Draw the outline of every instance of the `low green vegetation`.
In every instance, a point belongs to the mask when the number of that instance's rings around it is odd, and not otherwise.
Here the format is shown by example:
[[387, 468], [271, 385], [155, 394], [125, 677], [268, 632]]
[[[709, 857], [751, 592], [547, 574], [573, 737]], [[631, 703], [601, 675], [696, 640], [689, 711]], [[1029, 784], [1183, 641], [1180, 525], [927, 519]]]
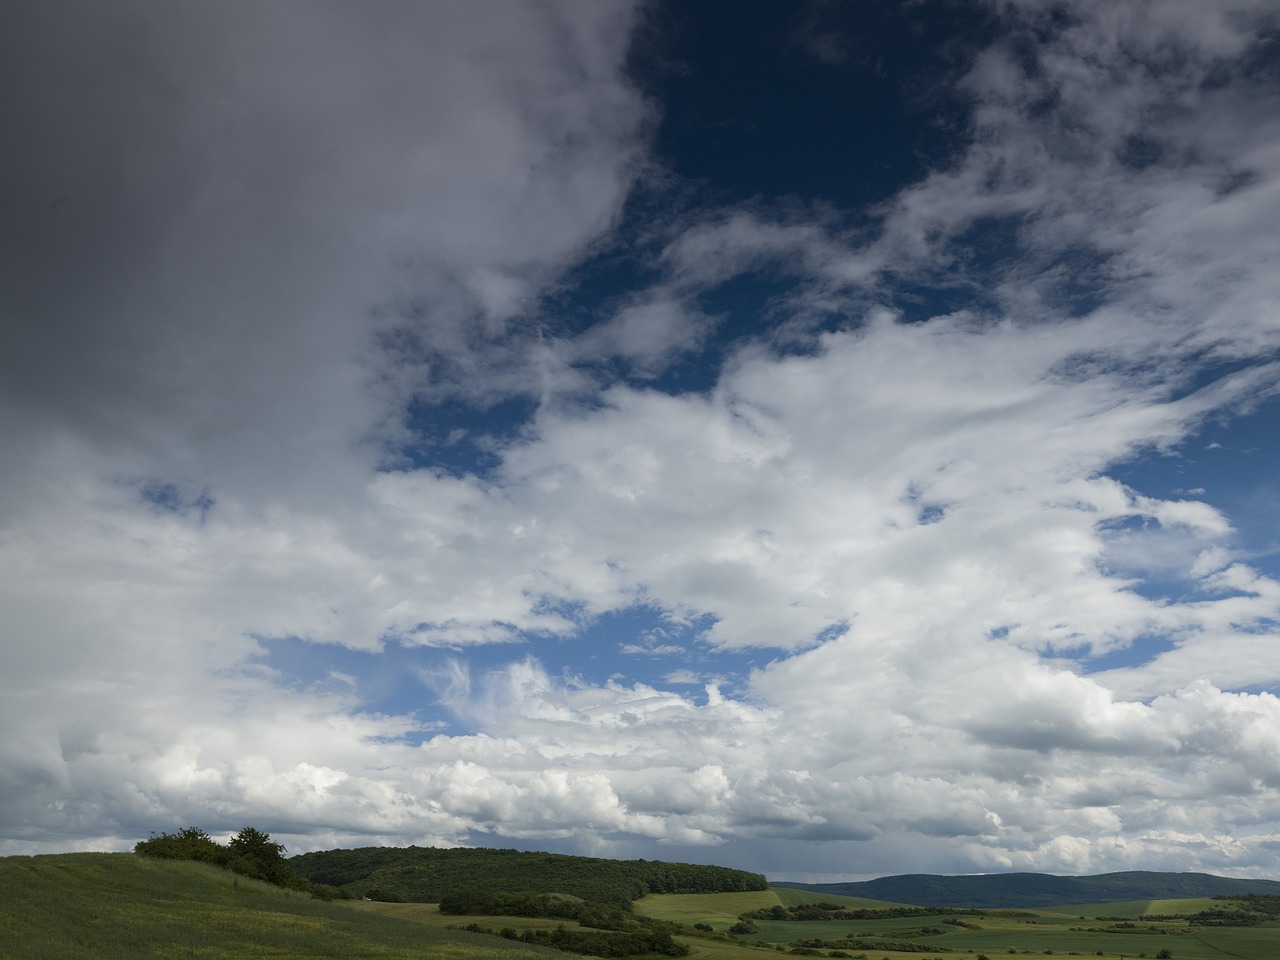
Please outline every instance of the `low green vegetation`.
[[808, 889], [774, 886], [771, 889], [779, 902], [785, 906], [813, 903], [822, 901], [835, 902], [846, 908], [883, 908], [889, 906], [905, 906], [909, 904], [862, 897], [827, 893], [816, 893]]
[[770, 907], [780, 903], [779, 895], [784, 891], [764, 889], [756, 891], [709, 894], [677, 894], [651, 895], [635, 902], [633, 906], [637, 913], [690, 926], [696, 923], [705, 923], [719, 929], [728, 929], [742, 914], [756, 909]]
[[237, 960], [323, 958], [394, 960], [534, 960], [565, 955], [484, 935], [424, 927], [401, 919], [353, 909], [349, 904], [330, 903], [206, 863], [121, 854], [76, 854], [0, 858], [0, 957], [27, 960], [134, 960], [141, 958], [233, 958]]
[[[1214, 960], [1273, 960], [1280, 955], [1280, 919], [1238, 928], [1196, 923], [1194, 919], [1213, 909], [1252, 914], [1251, 923], [1265, 914], [1270, 901], [1247, 897], [1238, 898], [1143, 901], [1043, 910], [910, 907], [903, 904], [852, 899], [774, 887], [772, 903], [762, 898], [749, 902], [699, 896], [652, 896], [636, 902], [636, 912], [686, 923], [705, 923], [728, 943], [689, 940], [693, 956], [713, 960], [760, 960], [762, 950], [789, 955], [870, 960], [975, 960], [1023, 956], [1102, 957], [1112, 960]], [[714, 900], [719, 909], [700, 908], [700, 902]], [[1143, 917], [1148, 908], [1158, 906], [1162, 914]], [[739, 904], [745, 908], [733, 916], [730, 909]]]

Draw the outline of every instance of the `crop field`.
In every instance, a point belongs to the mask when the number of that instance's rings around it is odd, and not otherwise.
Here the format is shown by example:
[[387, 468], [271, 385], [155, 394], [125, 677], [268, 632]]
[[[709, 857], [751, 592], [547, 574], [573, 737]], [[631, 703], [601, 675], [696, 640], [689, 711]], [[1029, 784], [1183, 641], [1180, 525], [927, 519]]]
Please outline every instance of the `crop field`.
[[1221, 905], [1221, 902], [1207, 897], [1199, 898], [1153, 900], [1148, 902], [1148, 906], [1143, 915], [1160, 915], [1193, 914], [1198, 912], [1211, 910]]
[[837, 903], [848, 909], [878, 909], [902, 905], [893, 902], [866, 898], [825, 893], [801, 889], [780, 887], [772, 889], [783, 905], [787, 906], [822, 902]]
[[1187, 902], [1202, 903], [1212, 903], [1212, 900], [1178, 901], [1162, 901], [1140, 900], [1138, 901], [1121, 901], [1106, 903], [1096, 903], [1049, 907], [1041, 908], [1038, 912], [1045, 917], [1061, 915], [1077, 918], [1121, 917], [1131, 919], [1137, 919], [1148, 913], [1171, 913], [1184, 912], [1177, 909], [1158, 911], [1150, 910], [1153, 903], [1175, 904]]

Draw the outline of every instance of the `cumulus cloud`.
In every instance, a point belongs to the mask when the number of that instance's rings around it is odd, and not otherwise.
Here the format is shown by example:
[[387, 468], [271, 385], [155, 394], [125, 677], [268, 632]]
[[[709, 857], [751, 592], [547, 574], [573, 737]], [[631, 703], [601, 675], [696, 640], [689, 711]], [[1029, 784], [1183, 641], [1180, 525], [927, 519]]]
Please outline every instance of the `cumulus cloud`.
[[[634, 11], [574, 2], [487, 12], [473, 5], [390, 6], [377, 16], [343, 5], [207, 7], [125, 4], [60, 18], [58, 5], [7, 12], [4, 107], [30, 147], [0, 159], [12, 197], [0, 307], [15, 344], [0, 374], [4, 491], [0, 496], [0, 603], [5, 607], [1, 850], [126, 846], [149, 831], [191, 822], [226, 830], [255, 820], [298, 850], [365, 842], [458, 844], [488, 837], [606, 854], [682, 856], [813, 878], [926, 870], [1192, 868], [1277, 874], [1280, 773], [1276, 578], [1236, 547], [1236, 518], [1191, 490], [1172, 498], [1115, 476], [1116, 465], [1177, 451], [1211, 419], [1253, 411], [1277, 392], [1277, 93], [1260, 49], [1275, 12], [1265, 4], [1075, 5], [1046, 29], [1058, 6], [1027, 2], [995, 6], [999, 31], [964, 79], [972, 136], [960, 154], [881, 205], [858, 232], [790, 205], [687, 211], [662, 227], [650, 283], [613, 299], [583, 331], [558, 325], [548, 293], [607, 237], [646, 158], [651, 108], [624, 73]], [[280, 637], [349, 650], [423, 652], [411, 698], [389, 707], [362, 698], [359, 678], [336, 669], [304, 681], [270, 658]], [[740, 341], [709, 301], [722, 284], [761, 273], [780, 284], [775, 330]], [[449, 404], [479, 416], [514, 396], [529, 412], [489, 437], [484, 469], [426, 456], [415, 410], [439, 417], [446, 448], [484, 433]], [[554, 665], [570, 640], [659, 663], [654, 678], [598, 680]], [[678, 393], [662, 376], [719, 338], [710, 390]], [[902, 290], [965, 290], [966, 305], [907, 323]], [[606, 617], [646, 612], [666, 626], [620, 640], [597, 633]]]

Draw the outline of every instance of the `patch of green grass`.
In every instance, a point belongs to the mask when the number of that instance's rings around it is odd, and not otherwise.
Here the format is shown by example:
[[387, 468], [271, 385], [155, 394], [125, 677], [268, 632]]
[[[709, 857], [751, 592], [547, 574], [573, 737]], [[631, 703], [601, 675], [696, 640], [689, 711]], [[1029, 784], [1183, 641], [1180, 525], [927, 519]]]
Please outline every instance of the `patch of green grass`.
[[1152, 915], [1176, 915], [1185, 914], [1190, 915], [1209, 910], [1220, 909], [1229, 905], [1223, 901], [1208, 897], [1195, 898], [1151, 900], [1145, 914]]
[[1121, 901], [1105, 903], [1078, 904], [1039, 908], [1036, 912], [1043, 916], [1060, 915], [1075, 918], [1121, 917], [1131, 919], [1137, 919], [1147, 912], [1153, 901], [1147, 900]]
[[417, 960], [426, 954], [437, 960], [532, 960], [565, 955], [480, 935], [434, 929], [339, 903], [326, 903], [204, 864], [143, 858], [130, 854], [70, 854], [49, 856], [0, 858], [0, 957], [27, 960], [130, 960], [137, 958], [235, 958], [239, 959], [342, 958], [346, 960]]
[[634, 902], [633, 910], [642, 915], [689, 925], [698, 922], [709, 923], [718, 930], [734, 923], [740, 914], [751, 910], [779, 905], [778, 890], [701, 894], [652, 894]]
[[778, 887], [772, 889], [784, 906], [790, 906], [823, 902], [836, 903], [847, 909], [884, 909], [907, 905], [894, 902], [834, 894], [796, 888]]

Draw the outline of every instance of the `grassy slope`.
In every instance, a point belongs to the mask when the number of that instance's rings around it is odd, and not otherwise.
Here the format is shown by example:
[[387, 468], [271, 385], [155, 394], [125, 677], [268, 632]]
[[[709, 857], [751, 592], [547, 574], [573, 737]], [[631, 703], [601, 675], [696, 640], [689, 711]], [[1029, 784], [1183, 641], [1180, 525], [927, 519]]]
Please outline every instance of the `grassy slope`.
[[532, 960], [565, 955], [477, 935], [431, 929], [336, 903], [324, 903], [201, 864], [151, 860], [128, 854], [68, 854], [48, 856], [0, 858], [0, 957], [27, 960], [129, 960], [136, 958], [337, 958], [407, 960], [428, 954], [437, 960]]

